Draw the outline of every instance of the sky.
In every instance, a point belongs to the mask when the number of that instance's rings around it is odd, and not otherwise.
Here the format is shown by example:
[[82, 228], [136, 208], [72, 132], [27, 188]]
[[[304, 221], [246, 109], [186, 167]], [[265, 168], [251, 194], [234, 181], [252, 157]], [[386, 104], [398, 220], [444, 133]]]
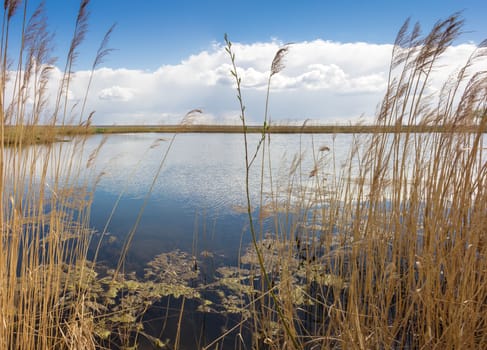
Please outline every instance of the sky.
[[[75, 103], [84, 96], [93, 59], [106, 31], [116, 23], [109, 45], [113, 50], [96, 70], [89, 92], [88, 109], [95, 111], [93, 122], [97, 124], [164, 124], [177, 122], [190, 110], [200, 108], [203, 112], [198, 122], [225, 123], [238, 123], [238, 104], [230, 70], [230, 61], [224, 49], [224, 33], [234, 44], [236, 59], [243, 85], [243, 95], [249, 120], [258, 124], [262, 119], [265, 105], [265, 90], [271, 62], [275, 53], [283, 44], [292, 43], [282, 72], [272, 78], [270, 103], [270, 116], [274, 122], [289, 123], [310, 120], [326, 123], [346, 123], [361, 118], [368, 120], [373, 117], [385, 91], [388, 68], [393, 43], [398, 30], [407, 18], [420, 23], [425, 34], [439, 20], [459, 10], [465, 20], [464, 33], [447, 52], [438, 82], [461, 65], [476, 46], [487, 37], [487, 0], [401, 1], [323, 1], [253, 1], [194, 0], [162, 1], [93, 0], [88, 4], [90, 14], [87, 35], [74, 68], [75, 73], [68, 97]], [[45, 4], [49, 28], [55, 35], [53, 53], [58, 58], [57, 66], [62, 67], [74, 28], [79, 0], [47, 0]], [[29, 13], [35, 9], [40, 0], [29, 0]], [[433, 93], [440, 85], [430, 87]]]

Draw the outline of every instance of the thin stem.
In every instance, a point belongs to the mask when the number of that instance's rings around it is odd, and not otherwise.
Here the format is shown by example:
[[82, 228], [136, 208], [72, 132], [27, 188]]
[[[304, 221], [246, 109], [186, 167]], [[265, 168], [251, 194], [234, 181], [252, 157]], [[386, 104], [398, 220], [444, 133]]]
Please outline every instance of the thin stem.
[[[250, 197], [250, 187], [249, 185], [250, 169], [251, 164], [249, 162], [248, 150], [247, 133], [245, 120], [245, 106], [243, 102], [241, 87], [241, 79], [238, 74], [235, 58], [235, 55], [232, 50], [232, 45], [226, 34], [225, 36], [226, 48], [225, 48], [230, 57], [232, 64], [232, 69], [231, 73], [234, 77], [236, 82], [237, 98], [239, 102], [241, 115], [240, 116], [242, 122], [245, 148], [245, 162], [246, 168], [245, 183], [247, 206], [247, 212], [249, 220], [249, 226], [253, 245], [256, 252], [260, 269], [267, 287], [271, 286], [271, 282], [265, 267], [263, 255], [258, 245], [256, 232], [253, 219], [252, 210], [252, 205]], [[295, 349], [299, 349], [300, 347], [294, 335], [292, 334], [291, 329], [283, 313], [276, 294], [273, 289], [268, 289], [275, 305], [279, 318], [284, 326], [285, 332], [292, 342]]]

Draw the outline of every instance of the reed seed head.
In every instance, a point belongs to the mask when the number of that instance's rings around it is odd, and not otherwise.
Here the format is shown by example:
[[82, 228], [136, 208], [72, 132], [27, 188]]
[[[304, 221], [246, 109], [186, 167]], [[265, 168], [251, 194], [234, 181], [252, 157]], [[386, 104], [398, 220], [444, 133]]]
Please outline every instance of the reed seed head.
[[287, 54], [289, 50], [289, 45], [285, 45], [278, 50], [275, 55], [271, 65], [271, 76], [277, 74], [284, 69], [285, 65], [284, 64], [284, 58]]

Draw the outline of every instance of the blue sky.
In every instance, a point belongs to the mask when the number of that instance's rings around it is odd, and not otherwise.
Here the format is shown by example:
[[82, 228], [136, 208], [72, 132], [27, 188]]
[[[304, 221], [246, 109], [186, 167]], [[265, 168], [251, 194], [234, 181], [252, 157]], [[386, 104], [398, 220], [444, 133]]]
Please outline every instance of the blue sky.
[[[464, 34], [460, 40], [478, 43], [487, 36], [487, 25], [484, 17], [487, 12], [487, 0], [457, 0], [429, 1], [419, 0], [399, 1], [391, 0], [349, 1], [264, 1], [182, 0], [174, 1], [152, 0], [137, 1], [117, 0], [93, 0], [90, 4], [90, 31], [84, 46], [87, 54], [81, 58], [80, 67], [88, 64], [90, 50], [95, 50], [103, 34], [111, 24], [117, 23], [117, 28], [112, 37], [111, 46], [116, 49], [107, 62], [113, 68], [156, 69], [163, 64], [175, 64], [190, 55], [209, 48], [213, 42], [222, 42], [224, 33], [228, 33], [233, 41], [245, 43], [263, 42], [275, 39], [286, 42], [320, 39], [342, 42], [364, 42], [380, 44], [392, 43], [399, 28], [408, 16], [414, 21], [419, 21], [425, 30], [429, 28], [439, 19], [444, 18], [456, 11], [462, 11], [466, 22]], [[56, 33], [59, 56], [69, 40], [79, 2], [74, 0], [60, 1], [48, 0], [46, 5], [51, 26]], [[32, 1], [32, 8], [37, 1]]]
[[[74, 104], [83, 96], [92, 59], [105, 32], [113, 23], [117, 24], [109, 46], [114, 50], [96, 73], [90, 91], [89, 107], [96, 111], [94, 122], [100, 124], [142, 124], [173, 123], [191, 109], [198, 108], [204, 111], [202, 122], [235, 122], [238, 118], [238, 110], [229, 70], [229, 60], [223, 49], [223, 37], [226, 32], [234, 43], [244, 87], [244, 95], [250, 119], [258, 123], [261, 118], [269, 66], [275, 52], [284, 43], [293, 42], [286, 63], [286, 69], [273, 79], [271, 112], [273, 120], [285, 122], [303, 120], [308, 118], [322, 122], [349, 122], [362, 116], [371, 119], [384, 93], [392, 42], [406, 18], [420, 23], [426, 34], [436, 21], [461, 10], [465, 20], [464, 33], [445, 56], [443, 77], [462, 64], [477, 44], [487, 37], [487, 0], [401, 1], [253, 1], [193, 0], [161, 1], [92, 0], [89, 5], [89, 29], [75, 68], [76, 73], [69, 95]], [[49, 27], [55, 34], [55, 54], [61, 67], [73, 32], [79, 1], [73, 0], [58, 1], [46, 0], [46, 8]], [[29, 4], [32, 11], [40, 0], [31, 0]], [[430, 87], [433, 94], [438, 85]]]

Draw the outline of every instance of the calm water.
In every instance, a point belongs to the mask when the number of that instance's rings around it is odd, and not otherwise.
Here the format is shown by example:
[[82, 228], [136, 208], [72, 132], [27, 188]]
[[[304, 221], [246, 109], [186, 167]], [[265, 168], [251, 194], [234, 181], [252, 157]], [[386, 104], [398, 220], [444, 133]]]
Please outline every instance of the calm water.
[[[96, 161], [94, 174], [103, 173], [97, 188], [92, 208], [92, 226], [99, 231], [103, 229], [118, 197], [122, 197], [108, 228], [109, 233], [121, 241], [132, 228], [153, 180], [155, 184], [149, 198], [130, 250], [129, 261], [135, 265], [143, 264], [159, 253], [179, 249], [197, 253], [207, 250], [222, 258], [228, 263], [235, 263], [241, 243], [246, 244], [250, 238], [246, 229], [248, 218], [239, 208], [245, 207], [245, 158], [243, 136], [232, 134], [182, 134], [177, 136], [157, 177], [157, 170], [168, 148], [172, 135], [156, 134], [109, 135]], [[272, 135], [271, 142], [272, 185], [274, 189], [288, 186], [290, 169], [294, 157], [302, 154], [301, 170], [303, 174], [302, 181], [307, 183], [316, 159], [323, 155], [317, 151], [313, 154], [312, 150], [324, 146], [337, 149], [344, 157], [352, 136], [342, 135], [335, 138], [331, 135]], [[259, 202], [261, 157], [259, 155], [254, 162], [250, 178], [251, 197], [256, 206]], [[89, 139], [87, 146], [88, 153], [102, 141], [101, 135]], [[104, 252], [101, 258], [108, 260], [116, 258], [116, 243], [113, 248]], [[251, 154], [255, 149], [260, 135], [249, 135]], [[264, 184], [264, 192], [269, 192], [270, 181], [267, 175]], [[331, 163], [333, 159], [329, 156], [321, 162]]]
[[[242, 135], [230, 134], [182, 134], [177, 136], [169, 150], [173, 135], [159, 134], [125, 134], [127, 135], [93, 136], [88, 139], [83, 153], [74, 152], [70, 155], [70, 144], [63, 144], [66, 161], [80, 162], [92, 182], [98, 179], [91, 210], [91, 227], [101, 233], [106, 225], [108, 234], [104, 236], [102, 249], [97, 261], [113, 267], [117, 262], [125, 239], [134, 226], [140, 212], [141, 218], [128, 254], [124, 272], [136, 271], [142, 277], [147, 263], [159, 254], [179, 249], [199, 258], [205, 251], [210, 252], [213, 271], [219, 266], [237, 265], [241, 249], [246, 247], [250, 241], [247, 215], [241, 211], [246, 206], [245, 179], [245, 148]], [[317, 177], [309, 177], [317, 165], [322, 179], [333, 181], [332, 174], [337, 174], [348, 155], [353, 143], [353, 135], [294, 135], [272, 135], [270, 153], [265, 158], [265, 172], [262, 188], [266, 198], [269, 193], [285, 193], [290, 184], [295, 188], [311, 185]], [[205, 313], [197, 311], [198, 305], [191, 300], [187, 300], [181, 335], [181, 349], [193, 349], [202, 344], [207, 344], [221, 335], [221, 327], [231, 328], [237, 321], [217, 313]], [[157, 337], [174, 339], [181, 299], [172, 299], [171, 303], [150, 309], [146, 318], [156, 320], [145, 325], [147, 331]], [[260, 204], [262, 159], [259, 153], [255, 159], [249, 177], [250, 195], [255, 211]], [[260, 135], [249, 135], [249, 152], [252, 159]], [[164, 310], [169, 305], [172, 313], [168, 318], [175, 321], [162, 326]], [[223, 348], [235, 349], [235, 339], [231, 335]], [[96, 157], [91, 157], [101, 144], [103, 145]], [[141, 347], [149, 349], [153, 346], [148, 343]], [[266, 226], [272, 231], [272, 222]], [[108, 221], [113, 210], [114, 216]]]
[[[104, 239], [105, 243], [98, 260], [107, 265], [116, 264], [124, 239], [132, 228], [146, 198], [147, 202], [127, 257], [125, 269], [135, 271], [141, 276], [147, 263], [160, 253], [181, 249], [200, 259], [202, 251], [211, 252], [211, 266], [202, 267], [210, 275], [221, 265], [237, 265], [241, 249], [249, 245], [248, 216], [239, 209], [246, 205], [245, 180], [245, 157], [243, 135], [227, 134], [183, 134], [177, 136], [171, 149], [168, 149], [172, 135], [155, 134], [109, 135], [96, 159], [93, 175], [103, 173], [97, 186], [92, 207], [91, 224], [97, 231], [102, 231], [118, 197], [120, 201], [108, 226], [109, 236]], [[331, 135], [272, 135], [270, 157], [272, 172], [272, 186], [275, 190], [288, 187], [290, 177], [305, 185], [310, 180], [309, 175], [320, 156], [323, 167], [332, 163], [331, 155], [311, 151], [324, 146], [337, 149], [337, 154], [345, 155], [351, 141], [351, 137], [343, 135], [335, 138]], [[215, 313], [202, 313], [197, 311], [198, 304], [188, 300], [186, 304], [181, 336], [181, 349], [195, 349], [219, 337], [223, 327], [231, 328], [240, 317]], [[171, 298], [169, 319], [174, 320], [162, 326], [160, 309], [156, 306], [145, 316], [149, 321], [144, 328], [162, 339], [174, 339], [175, 335], [180, 299]], [[251, 200], [257, 208], [259, 201], [262, 158], [258, 156], [254, 162], [250, 178]], [[102, 137], [96, 136], [89, 139], [87, 146], [87, 155], [101, 142]], [[231, 334], [222, 345], [226, 349], [235, 349], [235, 335]], [[260, 135], [249, 135], [251, 153], [253, 154]], [[303, 159], [299, 167], [289, 176], [294, 157]], [[271, 185], [269, 176], [265, 176], [263, 191], [268, 193]], [[152, 344], [142, 342], [142, 348], [152, 349]], [[151, 185], [155, 179], [154, 187], [148, 196]], [[168, 305], [159, 305], [164, 310]], [[161, 171], [157, 172], [163, 160]]]

